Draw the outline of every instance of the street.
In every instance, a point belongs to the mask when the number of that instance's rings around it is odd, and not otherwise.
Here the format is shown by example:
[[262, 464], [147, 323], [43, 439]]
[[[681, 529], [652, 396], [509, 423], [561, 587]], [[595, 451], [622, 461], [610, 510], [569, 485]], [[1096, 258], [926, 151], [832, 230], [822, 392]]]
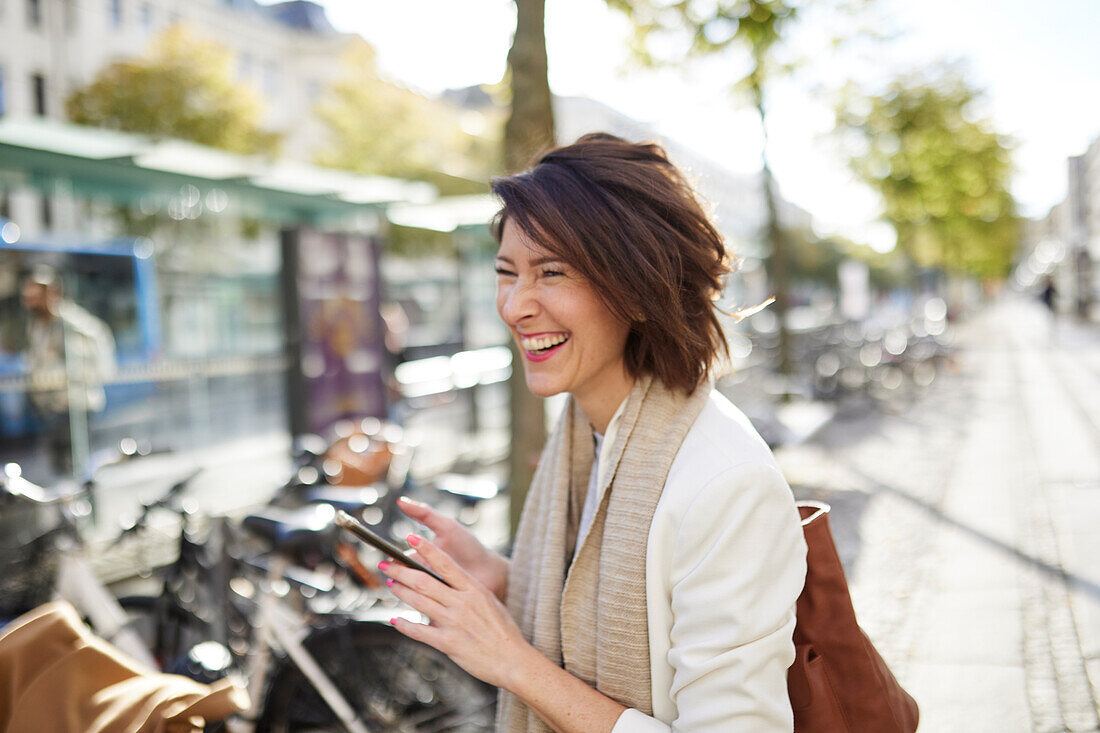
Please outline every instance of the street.
[[1097, 731], [1100, 676], [1100, 538], [1092, 518], [1100, 509], [1100, 330], [1066, 321], [1053, 328], [1041, 304], [1007, 297], [958, 326], [955, 362], [910, 409], [898, 414], [834, 420], [809, 442], [775, 451], [798, 497], [822, 498], [833, 505], [831, 522], [849, 578], [858, 619], [901, 682], [920, 704], [922, 732]]

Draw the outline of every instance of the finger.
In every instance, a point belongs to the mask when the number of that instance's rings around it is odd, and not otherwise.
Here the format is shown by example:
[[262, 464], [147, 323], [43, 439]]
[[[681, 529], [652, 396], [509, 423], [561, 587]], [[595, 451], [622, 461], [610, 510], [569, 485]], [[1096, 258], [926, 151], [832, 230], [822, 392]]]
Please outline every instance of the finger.
[[407, 516], [421, 522], [435, 513], [433, 509], [428, 505], [422, 502], [403, 496], [398, 498], [398, 506]]
[[386, 576], [443, 606], [447, 605], [447, 593], [452, 589], [424, 572], [407, 567], [396, 561], [384, 561], [378, 563], [378, 567]]
[[446, 608], [430, 597], [417, 591], [410, 587], [399, 582], [392, 578], [387, 578], [386, 583], [395, 597], [427, 616], [434, 621], [442, 619], [446, 613]]
[[404, 497], [400, 497], [397, 504], [401, 511], [411, 518], [427, 527], [437, 534], [448, 529], [454, 520], [438, 512], [427, 504]]
[[396, 617], [390, 619], [390, 622], [397, 631], [410, 638], [429, 645], [441, 651], [440, 645], [443, 639], [443, 634], [438, 628], [410, 621], [406, 619]]
[[406, 537], [406, 541], [415, 548], [423, 559], [425, 565], [437, 573], [454, 589], [465, 589], [474, 583], [473, 578], [445, 552], [433, 543], [415, 534], [411, 534]]

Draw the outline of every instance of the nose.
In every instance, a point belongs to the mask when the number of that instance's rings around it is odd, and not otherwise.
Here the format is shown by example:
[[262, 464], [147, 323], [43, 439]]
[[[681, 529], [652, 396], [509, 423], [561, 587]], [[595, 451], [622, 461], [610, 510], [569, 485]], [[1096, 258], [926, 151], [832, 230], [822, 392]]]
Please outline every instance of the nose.
[[503, 321], [510, 326], [518, 325], [522, 320], [537, 314], [538, 304], [533, 285], [518, 279], [506, 285], [502, 284], [498, 286], [498, 311]]

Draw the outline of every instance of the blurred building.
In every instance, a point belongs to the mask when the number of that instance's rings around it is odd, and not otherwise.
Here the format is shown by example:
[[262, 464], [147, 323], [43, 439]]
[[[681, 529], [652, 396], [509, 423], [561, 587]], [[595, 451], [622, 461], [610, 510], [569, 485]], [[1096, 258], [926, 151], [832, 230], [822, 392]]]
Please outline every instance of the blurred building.
[[[194, 450], [244, 437], [318, 428], [342, 413], [378, 414], [372, 396], [341, 404], [349, 389], [394, 360], [456, 359], [451, 390], [500, 381], [496, 365], [487, 378], [465, 350], [503, 342], [501, 330], [483, 327], [495, 313], [491, 299], [492, 267], [485, 263], [485, 201], [474, 202], [479, 227], [462, 224], [453, 236], [460, 257], [410, 260], [389, 256], [381, 269], [378, 260], [388, 202], [422, 203], [437, 198], [435, 186], [308, 166], [328, 132], [314, 113], [316, 99], [346, 71], [341, 57], [357, 36], [335, 32], [319, 4], [300, 0], [263, 5], [253, 0], [0, 0], [0, 460], [34, 460], [39, 420], [26, 410], [25, 313], [19, 302], [20, 281], [34, 264], [48, 262], [61, 271], [68, 294], [105, 320], [119, 341], [119, 377], [107, 387], [107, 410], [87, 417], [74, 440], [82, 460], [126, 434]], [[280, 161], [255, 160], [182, 142], [78, 127], [65, 123], [65, 101], [111, 63], [145, 54], [150, 41], [176, 23], [187, 25], [202, 39], [216, 42], [233, 54], [238, 79], [254, 86], [265, 107], [264, 127], [283, 136]], [[408, 321], [401, 353], [379, 356], [381, 295]], [[322, 397], [331, 408], [312, 416], [293, 412], [300, 401], [316, 403]], [[322, 362], [339, 361], [346, 367], [334, 377]], [[307, 383], [284, 388], [283, 380], [300, 373]], [[298, 303], [298, 322], [284, 312], [289, 302]], [[476, 424], [492, 422], [482, 404]], [[362, 282], [348, 281], [351, 270], [362, 271]]]
[[[76, 90], [87, 84], [109, 63], [144, 54], [151, 39], [175, 23], [185, 23], [198, 30], [202, 37], [218, 42], [234, 54], [238, 78], [255, 86], [265, 103], [266, 127], [284, 134], [283, 152], [290, 157], [306, 161], [323, 136], [322, 124], [310, 113], [315, 99], [340, 72], [339, 55], [352, 36], [335, 32], [320, 6], [305, 0], [295, 0], [264, 6], [252, 0], [13, 0], [0, 3], [0, 116], [65, 119], [64, 101]], [[0, 181], [0, 215], [20, 222], [26, 233], [71, 229], [80, 215], [63, 190], [33, 195]]]
[[109, 63], [144, 53], [150, 40], [170, 26], [181, 22], [199, 30], [203, 37], [217, 42], [234, 53], [239, 80], [253, 84], [266, 101], [267, 126], [285, 135], [285, 151], [293, 157], [304, 157], [319, 138], [321, 132], [315, 121], [303, 119], [318, 95], [340, 70], [336, 61], [350, 36], [336, 32], [318, 4], [301, 0], [262, 5], [253, 0], [25, 0], [0, 3], [0, 114], [63, 118], [65, 98], [91, 81], [98, 71]]
[[[383, 362], [378, 253], [385, 204], [433, 198], [436, 190], [427, 184], [359, 175], [286, 161], [261, 161], [176, 140], [164, 140], [36, 118], [0, 119], [0, 181], [14, 182], [20, 194], [46, 196], [62, 190], [74, 216], [47, 229], [24, 226], [26, 221], [0, 218], [0, 463], [15, 460], [41, 481], [50, 474], [41, 464], [42, 417], [27, 398], [35, 386], [28, 362], [31, 313], [21, 297], [24, 280], [38, 265], [51, 265], [61, 276], [65, 297], [107, 324], [117, 345], [117, 370], [105, 383], [105, 409], [82, 411], [69, 406], [74, 466], [78, 472], [96, 455], [128, 435], [178, 449], [201, 449], [251, 437], [286, 434], [295, 392], [287, 386], [298, 374], [306, 379], [296, 392], [316, 414], [302, 413], [301, 422], [313, 430], [346, 413], [381, 414], [385, 411], [380, 374]], [[72, 383], [71, 374], [58, 372], [59, 384]]]
[[1046, 215], [1026, 223], [1017, 281], [1023, 287], [1032, 287], [1048, 278], [1052, 278], [1058, 293], [1057, 306], [1059, 310], [1086, 318], [1100, 319], [1100, 209], [1100, 136], [1092, 141], [1084, 153], [1067, 159], [1067, 193], [1064, 199], [1050, 209]]

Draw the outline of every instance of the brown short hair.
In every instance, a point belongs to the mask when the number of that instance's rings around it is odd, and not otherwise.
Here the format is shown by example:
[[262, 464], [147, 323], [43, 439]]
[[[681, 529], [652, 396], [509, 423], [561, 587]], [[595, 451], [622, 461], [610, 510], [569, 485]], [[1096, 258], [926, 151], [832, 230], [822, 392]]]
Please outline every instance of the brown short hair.
[[690, 393], [709, 375], [720, 352], [729, 353], [714, 303], [729, 268], [723, 241], [686, 180], [659, 145], [652, 143], [635, 144], [605, 133], [591, 133], [572, 144], [549, 151], [528, 171], [493, 180], [493, 190], [504, 202], [492, 225], [498, 242], [508, 218], [538, 244], [578, 270], [590, 282], [607, 309], [631, 325], [624, 355], [631, 375], [652, 374], [669, 386]]

